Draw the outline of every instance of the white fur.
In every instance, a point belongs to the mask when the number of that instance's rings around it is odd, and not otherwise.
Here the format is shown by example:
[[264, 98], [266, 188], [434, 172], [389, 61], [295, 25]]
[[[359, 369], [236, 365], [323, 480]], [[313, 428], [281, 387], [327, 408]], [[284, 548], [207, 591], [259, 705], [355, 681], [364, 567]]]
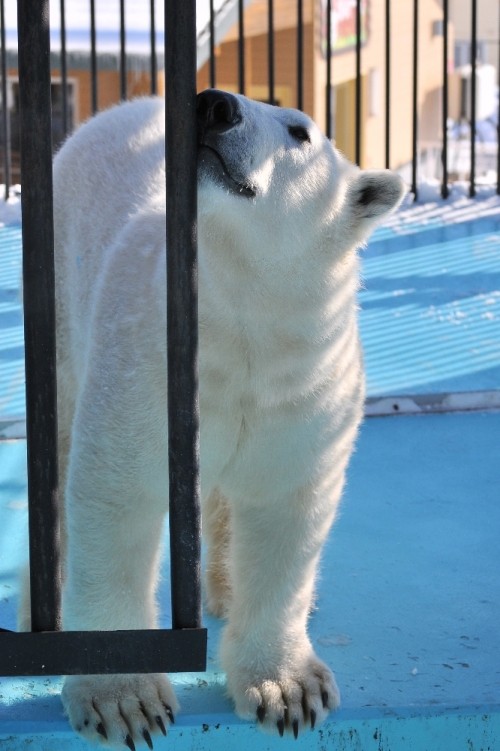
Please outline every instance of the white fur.
[[[199, 270], [201, 470], [205, 538], [208, 545], [207, 596], [210, 610], [228, 617], [220, 651], [230, 693], [240, 716], [261, 719], [265, 728], [289, 731], [322, 720], [339, 702], [333, 675], [315, 656], [306, 629], [319, 555], [340, 499], [345, 470], [363, 411], [364, 385], [357, 325], [358, 249], [378, 218], [393, 208], [403, 195], [400, 180], [388, 172], [363, 173], [345, 161], [304, 114], [238, 98], [242, 121], [218, 137], [229, 173], [255, 188], [255, 198], [237, 195], [211, 176], [200, 158], [199, 203]], [[166, 373], [164, 109], [161, 100], [145, 99], [122, 105], [91, 119], [63, 147], [54, 164], [57, 277], [61, 471], [65, 479], [67, 547], [63, 609], [66, 629], [148, 628], [157, 626], [155, 595], [167, 488], [165, 379]], [[167, 677], [157, 676], [71, 677], [66, 682], [62, 698], [73, 725], [89, 739], [103, 740], [96, 728], [102, 723], [111, 744], [123, 744], [128, 734], [139, 743], [143, 727], [158, 731], [157, 714], [168, 724], [160, 702], [178, 708]], [[289, 123], [307, 126], [311, 142], [298, 143], [288, 131]]]

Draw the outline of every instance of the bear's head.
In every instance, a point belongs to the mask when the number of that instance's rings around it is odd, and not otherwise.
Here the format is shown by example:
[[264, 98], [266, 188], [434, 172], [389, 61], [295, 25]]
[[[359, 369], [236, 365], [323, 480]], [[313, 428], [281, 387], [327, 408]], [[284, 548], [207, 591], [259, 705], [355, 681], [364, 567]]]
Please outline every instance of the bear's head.
[[252, 244], [252, 253], [269, 252], [269, 247], [277, 244], [290, 255], [306, 252], [313, 246], [336, 245], [340, 253], [358, 246], [367, 238], [377, 221], [399, 204], [405, 191], [401, 178], [390, 171], [363, 171], [348, 162], [334, 147], [310, 118], [298, 110], [280, 108], [214, 89], [208, 89], [197, 96], [199, 198], [198, 213], [201, 230], [212, 237], [233, 235], [238, 246]]

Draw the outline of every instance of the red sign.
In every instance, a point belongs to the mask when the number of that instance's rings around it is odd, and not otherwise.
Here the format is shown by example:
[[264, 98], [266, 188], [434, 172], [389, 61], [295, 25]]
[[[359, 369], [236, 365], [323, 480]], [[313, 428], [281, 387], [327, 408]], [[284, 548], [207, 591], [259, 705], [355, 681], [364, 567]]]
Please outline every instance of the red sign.
[[[354, 47], [356, 43], [356, 0], [331, 0], [330, 5], [331, 31], [331, 46], [332, 54]], [[327, 48], [327, 17], [328, 5], [327, 0], [321, 0], [321, 52], [326, 58]], [[361, 0], [360, 4], [361, 36], [361, 44], [366, 43], [368, 36], [368, 28], [369, 0]]]

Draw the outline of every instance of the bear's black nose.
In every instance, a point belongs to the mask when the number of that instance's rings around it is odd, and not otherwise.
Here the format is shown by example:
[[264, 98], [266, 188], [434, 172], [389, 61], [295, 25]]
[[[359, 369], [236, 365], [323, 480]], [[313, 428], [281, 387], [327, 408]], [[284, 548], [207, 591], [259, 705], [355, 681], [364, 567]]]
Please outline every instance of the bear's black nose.
[[208, 89], [197, 95], [197, 110], [198, 140], [201, 142], [205, 133], [210, 130], [219, 133], [223, 132], [235, 126], [241, 119], [241, 113], [238, 100], [234, 95], [226, 92], [214, 89]]

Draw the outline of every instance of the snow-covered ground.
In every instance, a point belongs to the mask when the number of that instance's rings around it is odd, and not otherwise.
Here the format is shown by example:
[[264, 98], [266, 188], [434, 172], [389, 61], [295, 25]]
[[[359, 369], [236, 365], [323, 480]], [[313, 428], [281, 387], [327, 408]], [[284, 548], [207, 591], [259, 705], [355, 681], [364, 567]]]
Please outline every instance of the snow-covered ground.
[[[10, 198], [6, 201], [0, 199], [0, 227], [7, 224], [18, 223], [21, 221], [21, 210], [20, 187], [18, 184], [10, 188]], [[0, 185], [0, 195], [5, 196], [5, 185]]]
[[[500, 231], [500, 199], [493, 185], [483, 186], [478, 186], [475, 198], [469, 198], [469, 184], [463, 181], [451, 184], [449, 197], [445, 200], [441, 196], [441, 184], [436, 180], [429, 180], [418, 185], [418, 198], [416, 202], [412, 195], [408, 194], [399, 210], [386, 221], [384, 226], [390, 228], [395, 232], [404, 232], [410, 223], [413, 228], [416, 222], [425, 224], [439, 220], [443, 223], [456, 223], [491, 215], [499, 215], [499, 233]], [[21, 201], [20, 197], [21, 189], [20, 185], [13, 185], [10, 190], [10, 196], [8, 201], [0, 200], [0, 226], [21, 221]], [[0, 184], [0, 195], [4, 196], [5, 186]]]

